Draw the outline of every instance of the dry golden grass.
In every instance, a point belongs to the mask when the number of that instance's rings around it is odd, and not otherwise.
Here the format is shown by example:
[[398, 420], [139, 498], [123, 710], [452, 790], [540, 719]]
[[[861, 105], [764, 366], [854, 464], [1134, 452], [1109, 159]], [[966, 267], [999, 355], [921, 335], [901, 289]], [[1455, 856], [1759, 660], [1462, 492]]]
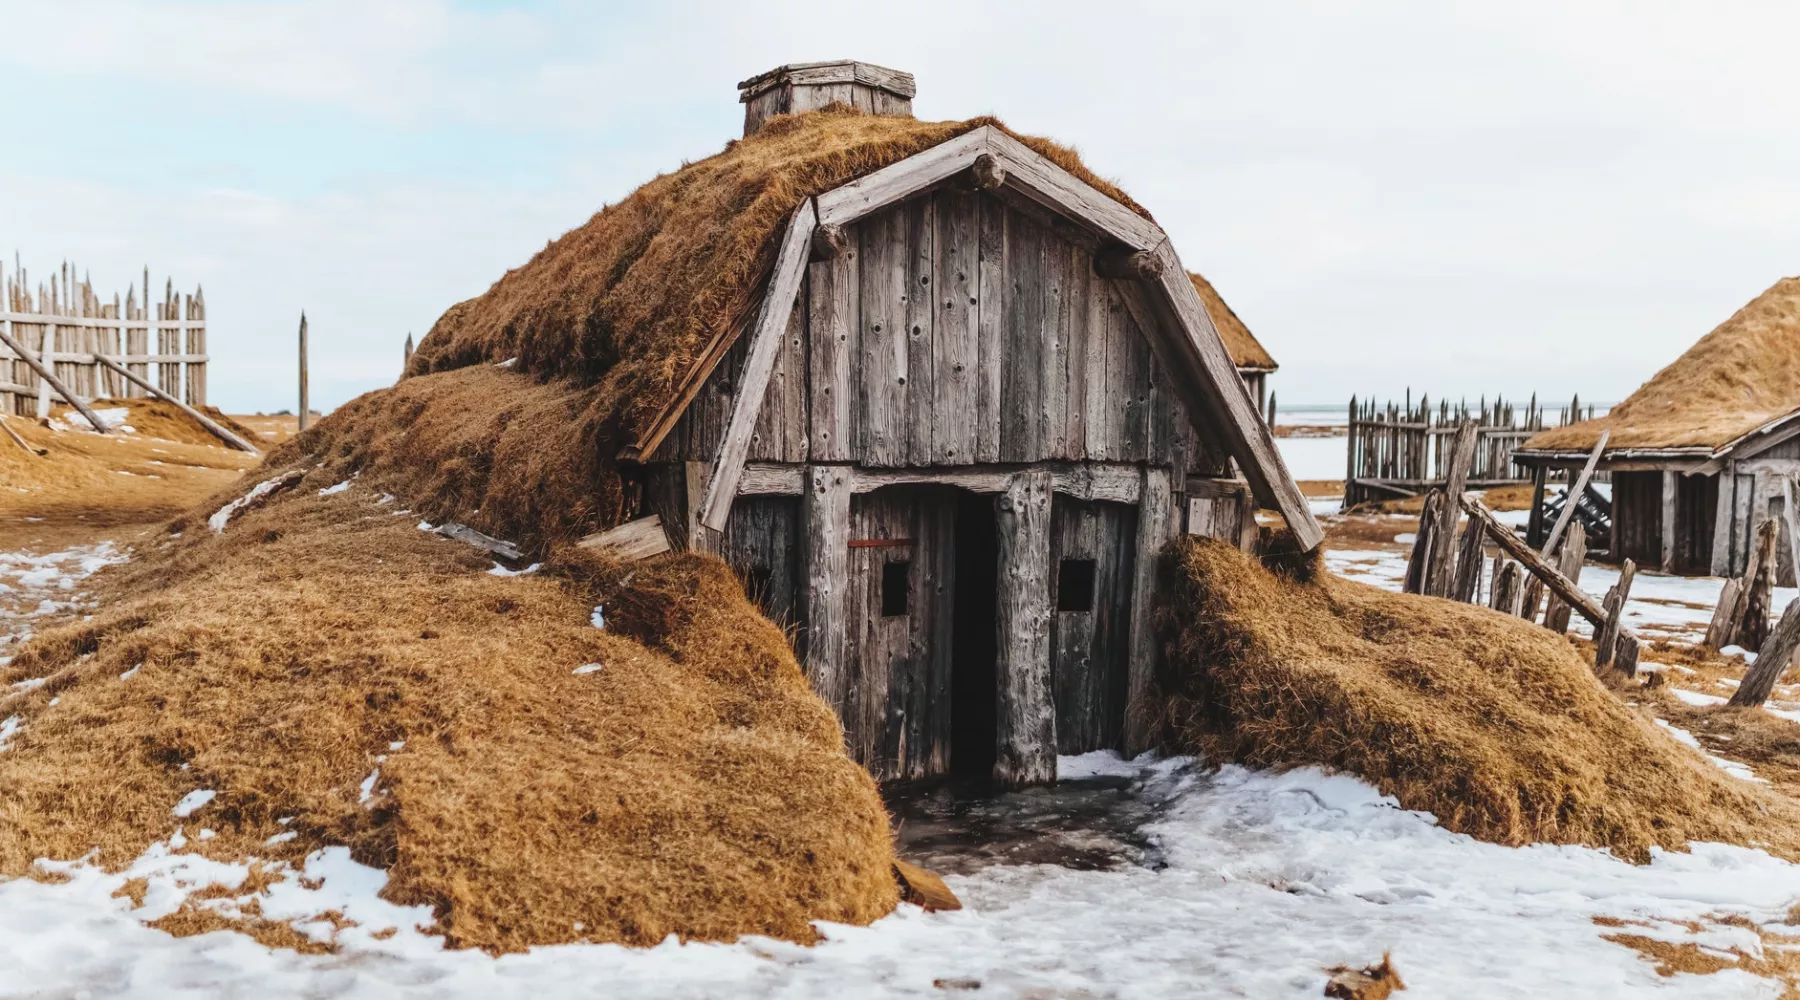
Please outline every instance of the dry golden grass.
[[1276, 362], [1219, 294], [1207, 279], [1196, 273], [1190, 273], [1190, 278], [1231, 357], [1238, 367], [1277, 368]]
[[1168, 731], [1174, 744], [1212, 758], [1271, 768], [1315, 763], [1361, 776], [1411, 809], [1431, 811], [1448, 828], [1500, 844], [1572, 843], [1611, 848], [1624, 857], [1643, 860], [1652, 845], [1679, 851], [1691, 840], [1765, 844], [1785, 858], [1800, 856], [1800, 811], [1789, 799], [1732, 779], [1661, 731], [1604, 687], [1566, 640], [1530, 623], [1469, 605], [1384, 591], [1324, 574], [1314, 559], [1273, 573], [1236, 549], [1204, 538], [1182, 544], [1173, 594], [1160, 619], [1172, 640], [1164, 687], [1169, 695]]
[[1647, 935], [1638, 928], [1657, 930], [1672, 924], [1694, 934], [1706, 929], [1703, 923], [1595, 917], [1594, 924], [1616, 931], [1603, 935], [1604, 939], [1630, 948], [1655, 965], [1658, 975], [1669, 978], [1679, 974], [1708, 975], [1735, 969], [1776, 982], [1783, 987], [1778, 1000], [1800, 1000], [1800, 937], [1771, 932], [1740, 916], [1727, 914], [1709, 918], [1711, 923], [1748, 929], [1761, 937], [1761, 947], [1755, 955], [1738, 948], [1703, 950], [1697, 943], [1670, 941], [1664, 937]]
[[[30, 443], [49, 452], [44, 456], [31, 455], [0, 434], [0, 543], [23, 531], [40, 532], [51, 528], [77, 526], [83, 530], [120, 525], [141, 525], [170, 518], [203, 496], [236, 479], [259, 459], [226, 447], [167, 404], [132, 400], [132, 426], [140, 428], [138, 434], [55, 431], [24, 418], [7, 417], [7, 424]], [[151, 431], [167, 433], [167, 438], [152, 436]]]
[[[325, 844], [347, 844], [357, 859], [389, 870], [388, 899], [432, 906], [450, 944], [504, 951], [583, 938], [650, 945], [668, 934], [721, 940], [752, 932], [808, 942], [813, 919], [866, 923], [890, 911], [897, 899], [887, 818], [871, 778], [845, 755], [836, 718], [811, 692], [780, 631], [757, 613], [723, 563], [698, 556], [670, 557], [634, 570], [590, 559], [559, 562], [559, 574], [499, 578], [475, 549], [415, 529], [418, 517], [378, 503], [373, 472], [341, 495], [318, 496], [339, 474], [318, 468], [291, 491], [234, 519], [221, 536], [198, 522], [243, 485], [200, 506], [130, 564], [95, 579], [106, 608], [91, 620], [44, 631], [0, 671], [0, 712], [24, 721], [0, 762], [0, 875], [25, 875], [36, 857], [70, 859], [96, 851], [100, 864], [121, 866], [181, 825], [218, 831], [188, 848], [219, 858], [293, 860]], [[175, 801], [201, 787], [218, 797], [186, 822], [170, 814]], [[202, 932], [221, 924], [191, 907], [166, 923], [175, 932]], [[284, 935], [253, 920], [240, 927], [276, 944]], [[360, 782], [379, 767], [374, 800], [360, 804]], [[607, 629], [589, 624], [594, 605], [606, 607]], [[264, 840], [289, 829], [301, 836], [273, 847]], [[27, 678], [45, 678], [35, 690], [10, 689]]]
[[590, 394], [567, 379], [542, 382], [504, 367], [477, 365], [403, 380], [395, 386], [358, 397], [271, 453], [270, 468], [321, 461], [338, 482], [357, 470], [382, 483], [433, 520], [453, 518], [534, 551], [619, 522], [626, 515], [624, 486], [613, 463], [616, 447], [601, 447], [609, 429], [590, 403]]
[[1591, 449], [1602, 430], [1611, 430], [1608, 448], [1706, 447], [1716, 449], [1800, 406], [1800, 278], [1782, 278], [1691, 347], [1603, 417], [1541, 432], [1526, 441], [1526, 448], [1570, 451]]

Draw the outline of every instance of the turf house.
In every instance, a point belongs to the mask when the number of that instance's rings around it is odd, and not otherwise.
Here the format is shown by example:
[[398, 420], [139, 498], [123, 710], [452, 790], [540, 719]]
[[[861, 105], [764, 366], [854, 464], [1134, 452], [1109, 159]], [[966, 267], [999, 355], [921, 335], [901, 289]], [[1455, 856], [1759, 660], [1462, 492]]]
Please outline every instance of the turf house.
[[1258, 415], [1262, 379], [1275, 364], [1143, 209], [1054, 144], [1015, 134], [993, 119], [932, 123], [911, 118], [912, 76], [861, 62], [787, 65], [740, 83], [746, 135], [719, 154], [652, 181], [443, 318], [412, 359], [412, 375], [488, 361], [542, 377], [575, 376], [599, 385], [599, 460], [618, 465], [620, 520], [656, 514], [674, 546], [718, 552], [735, 568], [771, 618], [788, 626], [813, 688], [838, 712], [851, 754], [883, 782], [973, 773], [1013, 786], [1054, 780], [1057, 753], [1146, 748], [1154, 738], [1132, 710], [1153, 688], [1158, 557], [1182, 531], [1256, 546], [1258, 509], [1278, 515], [1306, 551], [1323, 537]]
[[1601, 539], [1611, 556], [1681, 574], [1735, 575], [1744, 572], [1756, 524], [1771, 516], [1782, 526], [1777, 580], [1792, 587], [1794, 570], [1784, 513], [1792, 477], [1800, 473], [1800, 278], [1784, 278], [1732, 315], [1603, 417], [1549, 430], [1531, 437], [1514, 456], [1516, 462], [1539, 469], [1580, 467], [1604, 430], [1609, 436], [1597, 467], [1611, 476], [1610, 539]]

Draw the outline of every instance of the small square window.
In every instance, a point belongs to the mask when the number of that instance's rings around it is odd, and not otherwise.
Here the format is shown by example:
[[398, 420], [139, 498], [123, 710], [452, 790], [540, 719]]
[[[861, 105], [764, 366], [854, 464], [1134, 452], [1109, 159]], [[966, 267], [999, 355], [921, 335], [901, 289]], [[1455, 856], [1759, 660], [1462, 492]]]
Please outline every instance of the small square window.
[[1089, 612], [1093, 610], [1096, 562], [1091, 559], [1065, 559], [1060, 562], [1057, 585], [1057, 611], [1062, 612]]
[[882, 568], [881, 613], [884, 617], [906, 616], [909, 612], [910, 562], [906, 561], [886, 562]]

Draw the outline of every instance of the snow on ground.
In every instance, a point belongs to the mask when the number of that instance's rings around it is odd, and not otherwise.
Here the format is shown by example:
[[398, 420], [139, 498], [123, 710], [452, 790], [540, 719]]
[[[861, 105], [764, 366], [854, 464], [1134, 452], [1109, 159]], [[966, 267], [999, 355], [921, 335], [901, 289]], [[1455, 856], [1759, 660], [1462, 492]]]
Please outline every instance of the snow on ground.
[[[811, 948], [763, 939], [634, 950], [610, 945], [566, 945], [495, 959], [478, 952], [449, 952], [415, 929], [430, 913], [388, 904], [376, 895], [386, 876], [352, 862], [340, 847], [316, 853], [261, 900], [263, 914], [297, 922], [303, 932], [329, 940], [331, 924], [309, 918], [333, 908], [357, 924], [336, 933], [337, 954], [305, 955], [266, 948], [231, 932], [176, 939], [143, 924], [174, 909], [186, 893], [209, 883], [239, 884], [247, 871], [158, 845], [126, 871], [112, 876], [82, 864], [49, 866], [70, 880], [58, 886], [24, 879], [0, 884], [0, 993], [115, 996], [522, 997], [592, 992], [635, 997], [759, 997], [924, 996], [979, 989], [981, 996], [1318, 997], [1329, 965], [1370, 962], [1389, 949], [1415, 996], [1468, 998], [1533, 996], [1632, 997], [1657, 992], [1688, 997], [1776, 997], [1780, 987], [1741, 971], [1663, 978], [1631, 950], [1604, 940], [1594, 917], [1650, 920], [1654, 936], [1760, 954], [1755, 935], [1716, 922], [1724, 913], [1777, 922], [1800, 894], [1800, 869], [1741, 848], [1705, 845], [1637, 867], [1584, 847], [1501, 848], [1445, 831], [1356, 780], [1308, 769], [1277, 775], [1230, 767], [1209, 774], [1185, 759], [1128, 761], [1091, 756], [1063, 761], [1064, 771], [1134, 782], [1133, 794], [1155, 802], [1159, 813], [1147, 829], [1161, 866], [1078, 871], [1047, 865], [992, 867], [946, 880], [968, 908], [931, 915], [909, 906], [867, 928], [821, 924], [826, 941]], [[130, 876], [150, 880], [142, 910], [112, 895]]]
[[[479, 952], [449, 951], [419, 928], [431, 914], [379, 899], [386, 874], [354, 863], [342, 847], [319, 850], [258, 898], [261, 911], [337, 948], [316, 956], [269, 948], [229, 931], [177, 939], [145, 925], [209, 884], [240, 885], [249, 866], [206, 861], [180, 832], [116, 874], [79, 862], [41, 862], [52, 881], [0, 880], [0, 995], [163, 997], [531, 997], [591, 992], [650, 997], [925, 996], [979, 989], [982, 996], [1319, 997], [1328, 965], [1370, 963], [1389, 950], [1416, 997], [1616, 996], [1777, 997], [1781, 986], [1740, 971], [1664, 978], [1633, 951], [1605, 940], [1596, 916], [1649, 922], [1631, 933], [1760, 955], [1760, 938], [1717, 920], [1727, 914], [1775, 924], [1800, 897], [1800, 868], [1742, 848], [1706, 844], [1635, 867], [1592, 849], [1548, 846], [1502, 848], [1441, 830], [1428, 815], [1405, 811], [1361, 781], [1308, 768], [1280, 775], [1231, 767], [1209, 772], [1187, 759], [1125, 761], [1103, 752], [1059, 761], [1066, 782], [1121, 782], [1150, 812], [1145, 859], [1094, 869], [996, 864], [946, 878], [967, 909], [930, 915], [910, 905], [867, 928], [822, 924], [823, 943], [809, 948], [755, 937], [732, 944], [665, 944], [648, 950], [586, 944], [549, 947], [496, 959]], [[105, 543], [46, 555], [0, 553], [1, 599], [0, 634], [28, 637], [35, 599], [71, 601], [79, 578], [124, 556]], [[1404, 551], [1328, 551], [1328, 565], [1342, 574], [1393, 588], [1406, 568]], [[1642, 575], [1639, 593], [1689, 599], [1704, 592], [1701, 583]], [[192, 829], [194, 844], [207, 839], [204, 789], [170, 805]], [[150, 883], [141, 909], [116, 891], [131, 877]], [[243, 902], [219, 898], [201, 903], [231, 914]], [[341, 928], [319, 916], [330, 909], [355, 922]]]
[[[1693, 644], [1702, 640], [1724, 581], [1713, 577], [1680, 577], [1641, 569], [1634, 578], [1631, 596], [1626, 605], [1625, 624], [1647, 641], [1669, 640]], [[1398, 591], [1405, 576], [1407, 552], [1394, 550], [1327, 549], [1324, 557], [1327, 568], [1341, 576]], [[1597, 600], [1618, 581], [1619, 571], [1614, 567], [1592, 563], [1584, 565], [1578, 584]], [[1784, 608], [1800, 594], [1795, 588], [1775, 588], [1772, 608]], [[1578, 615], [1571, 620], [1571, 632], [1591, 639], [1592, 627]], [[1396, 538], [1404, 537], [1413, 519], [1397, 520]]]
[[110, 540], [49, 553], [19, 552], [0, 552], [0, 666], [10, 658], [11, 647], [30, 638], [34, 631], [33, 618], [82, 608], [86, 597], [76, 589], [81, 580], [107, 565], [124, 561], [126, 557]]

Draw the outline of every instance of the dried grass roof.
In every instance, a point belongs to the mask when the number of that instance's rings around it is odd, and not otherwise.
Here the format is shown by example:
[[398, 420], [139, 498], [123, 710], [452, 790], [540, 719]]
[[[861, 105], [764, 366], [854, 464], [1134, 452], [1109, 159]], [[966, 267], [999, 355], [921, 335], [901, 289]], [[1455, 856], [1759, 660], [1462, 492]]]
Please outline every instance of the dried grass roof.
[[1501, 844], [1566, 843], [1611, 848], [1626, 858], [1646, 860], [1652, 847], [1681, 851], [1693, 840], [1760, 845], [1785, 858], [1800, 856], [1800, 813], [1790, 799], [1729, 776], [1669, 736], [1606, 688], [1567, 639], [1516, 617], [1441, 599], [1394, 593], [1329, 575], [1312, 559], [1274, 573], [1232, 546], [1190, 535], [1177, 550], [1179, 573], [1159, 620], [1170, 640], [1170, 662], [1161, 683], [1170, 696], [1167, 721], [1177, 748], [1261, 768], [1318, 764], [1361, 776], [1410, 809], [1430, 811], [1449, 829]]
[[1190, 278], [1237, 368], [1275, 370], [1278, 366], [1274, 359], [1260, 343], [1207, 279], [1198, 273], [1190, 273]]
[[[518, 357], [517, 368], [542, 378], [567, 377], [594, 387], [626, 440], [635, 440], [671, 401], [710, 343], [741, 328], [774, 261], [781, 224], [802, 201], [985, 125], [1006, 128], [990, 117], [935, 123], [897, 116], [874, 116], [836, 107], [769, 120], [755, 135], [729, 142], [722, 152], [654, 179], [550, 244], [483, 294], [449, 308], [418, 347], [407, 370], [410, 376]], [[1087, 169], [1072, 149], [1007, 130], [1009, 134], [1136, 213], [1149, 215], [1123, 192]]]
[[1541, 432], [1528, 440], [1524, 447], [1531, 450], [1584, 451], [1592, 447], [1603, 430], [1611, 431], [1608, 449], [1704, 448], [1716, 450], [1778, 418], [1800, 410], [1800, 277], [1782, 278], [1691, 347], [1603, 417]]

